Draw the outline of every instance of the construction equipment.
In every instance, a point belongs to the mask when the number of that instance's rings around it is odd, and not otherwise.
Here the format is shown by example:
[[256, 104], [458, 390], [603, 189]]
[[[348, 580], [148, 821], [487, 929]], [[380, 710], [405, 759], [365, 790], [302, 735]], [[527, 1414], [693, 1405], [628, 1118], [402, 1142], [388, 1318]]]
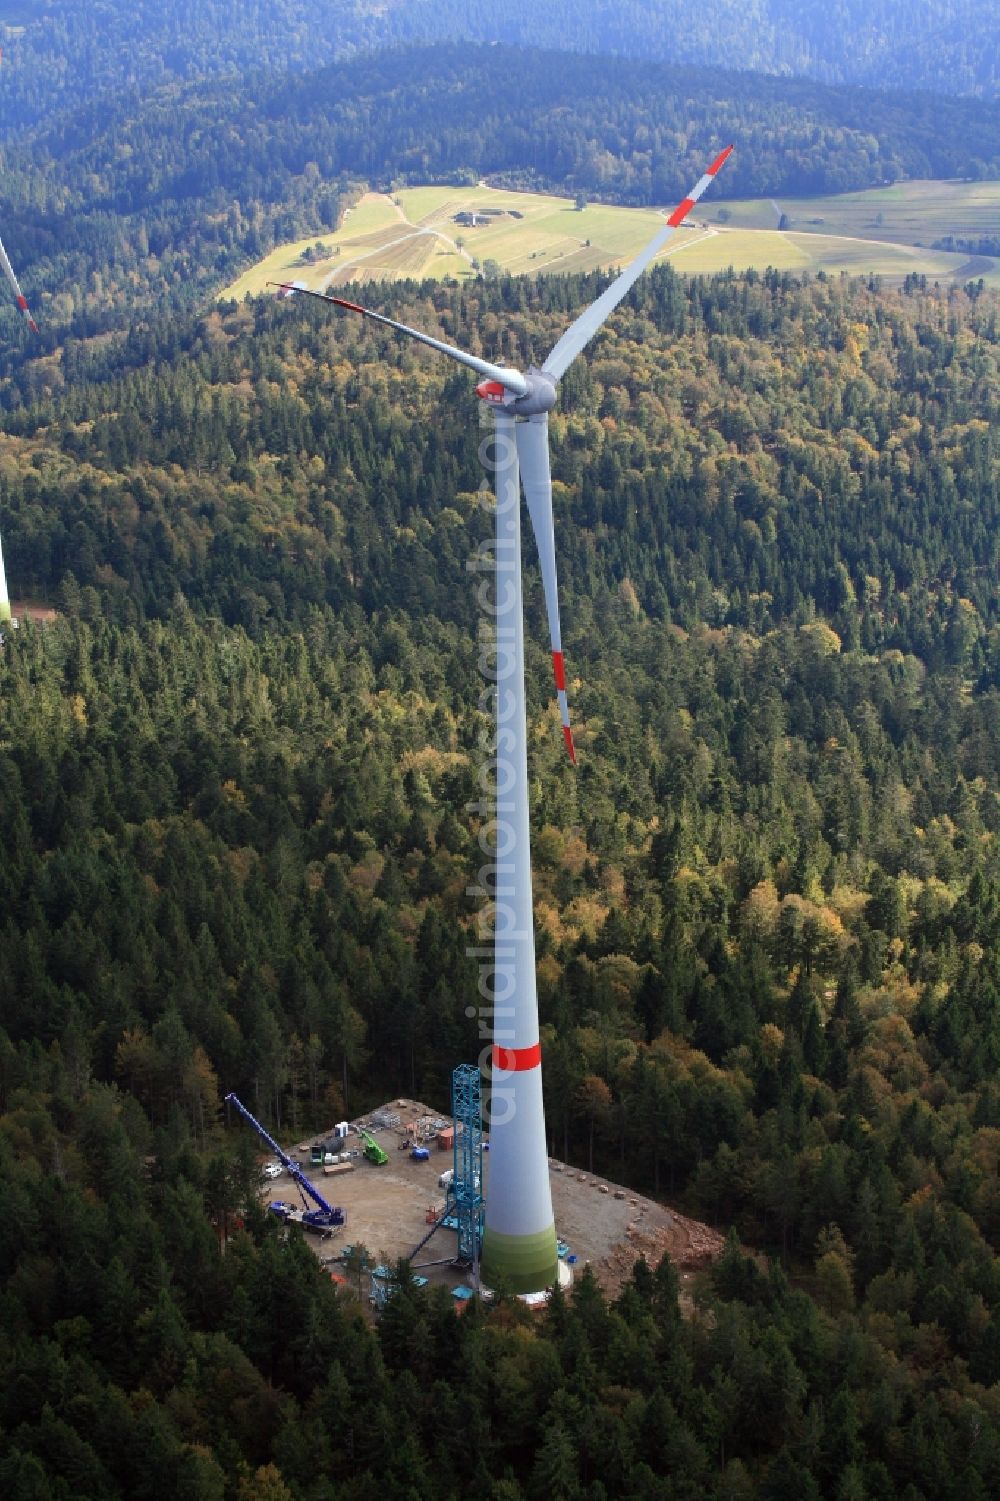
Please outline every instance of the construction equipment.
[[[408, 1259], [412, 1262], [439, 1228], [456, 1231], [458, 1236], [456, 1262], [470, 1267], [474, 1281], [478, 1287], [478, 1269], [484, 1217], [483, 1174], [483, 1139], [480, 1072], [478, 1064], [457, 1065], [452, 1074], [453, 1125], [450, 1131], [454, 1164], [439, 1175], [437, 1182], [446, 1195], [444, 1204], [428, 1206], [424, 1221], [430, 1227], [410, 1252]], [[437, 1121], [436, 1126], [439, 1141], [445, 1124]], [[420, 1149], [429, 1157], [429, 1150], [414, 1148], [413, 1157]]]
[[454, 1127], [452, 1132], [454, 1165], [449, 1190], [454, 1201], [458, 1227], [458, 1261], [471, 1267], [474, 1285], [478, 1285], [478, 1266], [483, 1230], [484, 1210], [483, 1183], [483, 1142], [480, 1070], [478, 1064], [459, 1064], [452, 1072], [452, 1103]]
[[[382, 1311], [391, 1296], [398, 1290], [399, 1286], [396, 1269], [383, 1264], [379, 1264], [370, 1269], [370, 1301], [377, 1311]], [[411, 1285], [417, 1288], [427, 1287], [429, 1278], [411, 1273], [410, 1280]]]
[[387, 1109], [379, 1109], [372, 1112], [370, 1119], [373, 1125], [380, 1128], [391, 1129], [400, 1125], [401, 1119], [398, 1113]]
[[358, 1126], [358, 1133], [364, 1144], [364, 1157], [379, 1167], [388, 1163], [388, 1155], [367, 1131]]
[[329, 1204], [304, 1174], [301, 1169], [280, 1147], [234, 1094], [226, 1094], [225, 1102], [233, 1104], [275, 1155], [295, 1182], [302, 1201], [301, 1209], [278, 1200], [269, 1204], [270, 1211], [285, 1222], [300, 1224], [305, 1231], [325, 1237], [346, 1223], [343, 1209]]

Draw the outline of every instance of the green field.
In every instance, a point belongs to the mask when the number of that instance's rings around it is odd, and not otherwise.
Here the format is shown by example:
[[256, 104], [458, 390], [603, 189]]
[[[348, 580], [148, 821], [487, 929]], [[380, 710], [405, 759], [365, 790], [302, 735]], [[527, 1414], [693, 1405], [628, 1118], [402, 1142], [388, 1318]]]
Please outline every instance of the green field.
[[776, 228], [780, 214], [785, 214], [791, 229], [802, 232], [819, 232], [923, 246], [948, 234], [974, 236], [1000, 233], [1000, 182], [927, 181], [918, 180], [852, 193], [824, 197], [741, 200], [705, 203], [698, 212], [709, 224], [725, 223], [748, 228]]
[[[380, 280], [472, 278], [483, 263], [494, 260], [505, 272], [522, 275], [616, 267], [629, 259], [646, 243], [662, 220], [657, 212], [592, 203], [580, 211], [565, 197], [499, 191], [488, 187], [427, 186], [404, 189], [392, 196], [368, 192], [346, 215], [338, 230], [281, 246], [227, 287], [224, 297], [263, 293], [268, 282], [296, 278], [315, 290]], [[928, 249], [930, 242], [945, 235], [1000, 235], [1000, 183], [910, 182], [839, 196], [778, 201], [766, 199], [710, 203], [695, 210], [692, 227], [673, 236], [665, 251], [679, 270], [691, 273], [754, 267], [880, 275], [891, 282], [917, 271], [938, 280], [962, 282], [979, 277], [1000, 287], [1000, 259]], [[458, 214], [482, 215], [475, 225], [457, 223]], [[777, 229], [782, 214], [787, 228]]]

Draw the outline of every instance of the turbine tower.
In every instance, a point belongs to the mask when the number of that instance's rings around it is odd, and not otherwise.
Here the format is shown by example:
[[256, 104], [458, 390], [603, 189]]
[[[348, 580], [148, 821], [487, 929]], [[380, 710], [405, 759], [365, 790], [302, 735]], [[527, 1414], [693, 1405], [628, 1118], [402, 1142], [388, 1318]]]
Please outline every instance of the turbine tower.
[[0, 548], [0, 627], [12, 621], [12, 614], [2, 553], [2, 548]]
[[475, 393], [494, 409], [496, 460], [496, 589], [497, 677], [495, 707], [498, 751], [495, 766], [498, 806], [497, 821], [506, 843], [497, 853], [494, 973], [506, 983], [495, 995], [492, 1065], [489, 1180], [480, 1271], [486, 1287], [504, 1283], [517, 1294], [542, 1292], [554, 1284], [558, 1275], [557, 1244], [551, 1198], [544, 1117], [536, 983], [529, 831], [519, 491], [522, 485], [538, 551], [548, 620], [556, 690], [567, 750], [573, 763], [576, 759], [567, 701], [559, 616], [547, 416], [555, 403], [557, 381], [607, 319], [718, 174], [734, 147], [723, 150], [642, 252], [563, 334], [541, 367], [523, 373], [481, 359], [356, 303], [282, 282], [281, 294], [302, 293], [363, 316], [436, 350], [482, 375]]
[[[18, 307], [25, 318], [32, 333], [37, 333], [38, 329], [31, 315], [4, 247], [0, 240], [0, 265], [13, 291]], [[1, 547], [0, 550], [0, 625], [10, 621], [12, 616]]]

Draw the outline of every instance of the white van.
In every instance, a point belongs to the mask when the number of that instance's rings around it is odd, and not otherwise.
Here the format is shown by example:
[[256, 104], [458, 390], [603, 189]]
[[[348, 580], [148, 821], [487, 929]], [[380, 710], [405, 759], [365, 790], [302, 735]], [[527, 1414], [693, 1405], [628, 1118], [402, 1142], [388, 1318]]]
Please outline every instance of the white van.
[[450, 1168], [440, 1175], [438, 1181], [438, 1186], [445, 1189], [451, 1186], [454, 1176], [454, 1169]]

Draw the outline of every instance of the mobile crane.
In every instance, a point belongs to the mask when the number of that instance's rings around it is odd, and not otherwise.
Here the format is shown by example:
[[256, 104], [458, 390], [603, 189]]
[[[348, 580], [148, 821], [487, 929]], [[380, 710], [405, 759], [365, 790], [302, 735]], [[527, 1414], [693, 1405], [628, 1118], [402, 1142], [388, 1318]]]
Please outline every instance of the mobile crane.
[[[225, 1095], [225, 1102], [233, 1105], [254, 1129], [275, 1155], [295, 1182], [302, 1199], [302, 1209], [277, 1199], [269, 1205], [270, 1211], [286, 1223], [299, 1223], [304, 1230], [326, 1238], [337, 1228], [347, 1223], [343, 1209], [329, 1204], [295, 1163], [277, 1144], [265, 1129], [246, 1108], [234, 1093]], [[309, 1199], [316, 1207], [309, 1208]]]

